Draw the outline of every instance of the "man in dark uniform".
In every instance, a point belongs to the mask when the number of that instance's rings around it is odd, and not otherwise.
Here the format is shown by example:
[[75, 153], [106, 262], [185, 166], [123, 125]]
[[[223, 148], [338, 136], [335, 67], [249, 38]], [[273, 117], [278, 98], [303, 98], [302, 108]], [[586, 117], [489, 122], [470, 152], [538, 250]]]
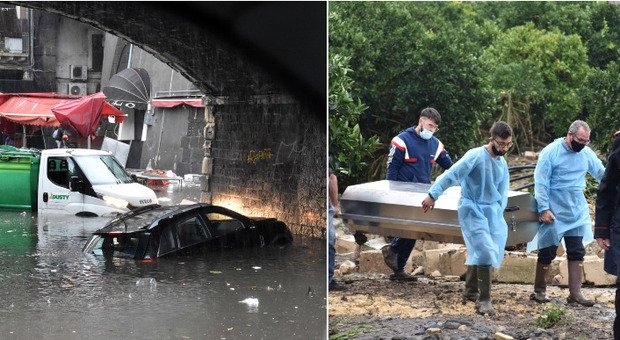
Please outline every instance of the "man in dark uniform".
[[[419, 183], [430, 183], [432, 166], [435, 162], [445, 169], [450, 168], [453, 163], [444, 146], [433, 134], [438, 131], [441, 117], [438, 111], [433, 108], [425, 108], [421, 112], [418, 124], [403, 131], [392, 139], [389, 151], [386, 180], [390, 180]], [[414, 280], [413, 276], [404, 272], [405, 265], [414, 247], [416, 239], [393, 238], [391, 245], [386, 245], [382, 250], [385, 264], [395, 272], [390, 278], [394, 280]]]
[[[618, 264], [618, 256], [620, 252], [620, 191], [619, 187], [620, 183], [620, 131], [615, 133], [615, 140], [609, 157], [604, 176], [600, 184], [597, 195], [595, 217], [595, 227], [594, 236], [600, 247], [606, 250], [610, 250], [610, 246], [614, 248], [614, 252], [606, 252], [606, 256], [615, 253], [615, 263]], [[620, 339], [620, 279], [616, 283], [617, 287], [615, 297], [615, 302], [616, 316], [613, 327], [614, 335], [614, 339]], [[614, 240], [613, 245], [610, 241], [610, 238]], [[618, 276], [619, 273], [610, 273]]]

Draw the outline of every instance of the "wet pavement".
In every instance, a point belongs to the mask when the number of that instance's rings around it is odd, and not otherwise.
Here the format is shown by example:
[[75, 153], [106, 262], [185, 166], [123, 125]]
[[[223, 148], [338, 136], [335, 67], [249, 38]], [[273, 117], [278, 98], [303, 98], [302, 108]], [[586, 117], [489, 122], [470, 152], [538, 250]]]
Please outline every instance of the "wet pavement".
[[[325, 285], [325, 241], [297, 236], [292, 246], [283, 248], [276, 247], [216, 250], [198, 256], [163, 258], [151, 263], [141, 263], [125, 259], [117, 259], [110, 261], [80, 252], [92, 232], [104, 225], [109, 218], [89, 218], [61, 215], [40, 215], [26, 211], [0, 211], [0, 339], [100, 339], [121, 338], [144, 339], [323, 339], [327, 333]], [[185, 198], [196, 201], [199, 194], [197, 187], [185, 186], [182, 190], [159, 191], [157, 196], [166, 197], [161, 204], [174, 204]]]

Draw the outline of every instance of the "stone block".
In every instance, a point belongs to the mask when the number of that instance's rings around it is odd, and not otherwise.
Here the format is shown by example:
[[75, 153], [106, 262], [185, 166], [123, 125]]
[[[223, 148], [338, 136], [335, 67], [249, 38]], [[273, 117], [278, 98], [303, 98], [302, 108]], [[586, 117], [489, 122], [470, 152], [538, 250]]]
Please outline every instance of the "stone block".
[[360, 253], [359, 260], [359, 273], [374, 273], [393, 274], [392, 270], [385, 265], [382, 252], [379, 250], [368, 250]]
[[425, 261], [424, 265], [425, 269], [425, 274], [428, 275], [438, 270], [443, 275], [455, 275], [462, 276], [466, 271], [465, 261], [466, 255], [466, 250], [464, 246], [460, 245], [453, 245], [460, 248], [446, 248], [427, 250], [424, 251], [424, 255]]
[[495, 271], [494, 279], [498, 282], [513, 283], [522, 283], [533, 284], [534, 282], [537, 259], [537, 257], [532, 255], [527, 255], [524, 253], [512, 252], [507, 254], [506, 254], [500, 268]]
[[566, 258], [562, 258], [558, 264], [559, 273], [554, 278], [554, 279], [553, 283], [559, 285], [564, 286], [568, 285], [568, 261]]
[[409, 261], [412, 265], [412, 268], [423, 267], [425, 264], [425, 260], [424, 253], [421, 251], [414, 249], [410, 257]]
[[355, 271], [356, 267], [355, 263], [349, 260], [345, 260], [338, 268], [338, 269], [342, 275], [347, 275], [345, 274], [351, 273]]
[[212, 158], [210, 157], [204, 157], [202, 161], [201, 172], [201, 173], [209, 176], [212, 174], [213, 166]]
[[533, 161], [537, 160], [538, 156], [539, 155], [535, 152], [531, 151], [525, 151], [524, 154], [525, 159], [528, 160]]
[[450, 250], [448, 253], [450, 256], [451, 275], [459, 276], [460, 277], [466, 274], [467, 268], [465, 264], [467, 253], [465, 247], [461, 246], [461, 248], [455, 249]]
[[208, 105], [205, 106], [204, 115], [204, 121], [207, 123], [215, 123], [215, 117], [212, 112], [213, 110], [212, 106]]
[[357, 245], [355, 242], [353, 235], [341, 235], [343, 236], [339, 236], [336, 240], [336, 253], [341, 254], [346, 253], [350, 253], [355, 251], [357, 247]]
[[204, 138], [207, 140], [213, 140], [215, 137], [215, 123], [207, 123], [204, 128], [203, 134], [204, 132]]
[[584, 259], [583, 265], [584, 269], [585, 282], [597, 286], [603, 286], [614, 285], [616, 281], [616, 276], [608, 274], [604, 271], [603, 266], [604, 259], [596, 257], [597, 258], [592, 258]]

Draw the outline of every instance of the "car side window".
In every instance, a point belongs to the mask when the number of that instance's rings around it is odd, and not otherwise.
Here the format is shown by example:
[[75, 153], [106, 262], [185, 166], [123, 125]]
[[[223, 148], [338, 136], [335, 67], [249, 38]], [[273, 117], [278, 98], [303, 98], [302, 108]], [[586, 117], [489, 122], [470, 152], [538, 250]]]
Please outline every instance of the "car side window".
[[162, 230], [159, 243], [158, 256], [161, 256], [166, 254], [177, 249], [176, 234], [176, 229], [174, 225], [170, 225]]
[[242, 222], [232, 217], [223, 214], [211, 212], [212, 213], [207, 213], [207, 218], [211, 223], [218, 236], [221, 236], [233, 233], [239, 230], [243, 229], [244, 226]]
[[49, 157], [47, 164], [47, 175], [50, 181], [57, 185], [68, 189], [71, 176], [76, 175], [77, 171], [73, 160], [68, 157]]
[[183, 248], [199, 243], [203, 242], [208, 239], [208, 235], [205, 226], [201, 219], [196, 215], [195, 215], [179, 221], [176, 225], [176, 227], [179, 243], [179, 247]]

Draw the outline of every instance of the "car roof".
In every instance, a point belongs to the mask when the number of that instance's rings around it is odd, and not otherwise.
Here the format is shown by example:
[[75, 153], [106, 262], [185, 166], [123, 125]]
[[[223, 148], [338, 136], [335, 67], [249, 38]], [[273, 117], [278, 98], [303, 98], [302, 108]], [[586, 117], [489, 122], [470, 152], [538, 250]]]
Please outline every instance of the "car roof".
[[161, 220], [174, 217], [187, 212], [207, 207], [211, 207], [224, 212], [228, 212], [244, 220], [253, 219], [223, 207], [213, 205], [205, 203], [199, 203], [190, 205], [177, 205], [169, 206], [151, 205], [138, 208], [122, 214], [110, 221], [102, 228], [94, 232], [94, 234], [103, 235], [112, 233], [116, 234], [121, 233], [132, 233], [141, 231], [151, 229], [157, 226]]
[[106, 226], [96, 231], [95, 234], [122, 233], [131, 233], [146, 229], [148, 229], [153, 225], [157, 225], [159, 221], [166, 218], [175, 216], [182, 213], [209, 205], [205, 204], [193, 204], [195, 205], [173, 206], [168, 206], [150, 205], [133, 210], [120, 215], [107, 223]]

